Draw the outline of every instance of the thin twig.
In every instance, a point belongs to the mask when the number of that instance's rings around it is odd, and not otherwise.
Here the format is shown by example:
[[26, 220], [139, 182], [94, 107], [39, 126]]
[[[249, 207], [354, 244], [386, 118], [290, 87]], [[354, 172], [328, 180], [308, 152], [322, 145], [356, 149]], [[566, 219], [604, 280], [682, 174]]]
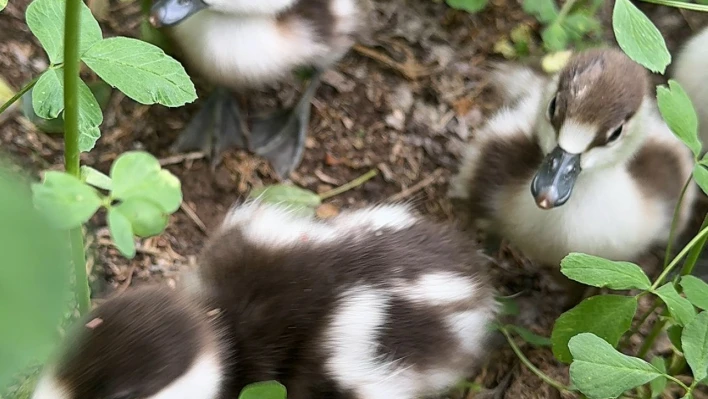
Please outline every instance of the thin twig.
[[349, 190], [357, 187], [363, 184], [378, 174], [378, 169], [373, 169], [361, 176], [343, 185], [319, 195], [321, 201], [338, 195], [343, 193]]
[[705, 238], [708, 234], [708, 228], [704, 228], [684, 247], [669, 265], [668, 265], [650, 288], [650, 291], [656, 290], [660, 286], [664, 279], [672, 270], [679, 262], [683, 257], [687, 255], [691, 248]]
[[208, 230], [206, 226], [196, 213], [187, 203], [183, 201], [179, 208], [191, 219], [204, 234], [208, 234]]
[[202, 152], [189, 152], [191, 153], [180, 154], [163, 158], [159, 160], [160, 165], [163, 166], [177, 164], [181, 163], [188, 160], [196, 160], [205, 158], [206, 154]]
[[553, 379], [545, 374], [529, 361], [520, 349], [513, 340], [513, 339], [509, 333], [504, 327], [500, 327], [499, 329], [506, 338], [510, 346], [514, 352], [523, 364], [532, 372], [536, 375], [542, 380], [549, 385], [555, 388], [560, 392], [569, 391], [571, 390], [559, 382]]
[[0, 114], [6, 110], [14, 103], [18, 100], [37, 83], [38, 80], [41, 74], [33, 79], [23, 87], [12, 97], [0, 107]]
[[392, 202], [396, 202], [401, 200], [432, 184], [437, 178], [441, 176], [443, 172], [443, 168], [438, 168], [430, 175], [424, 179], [412, 186], [388, 198], [387, 201]]

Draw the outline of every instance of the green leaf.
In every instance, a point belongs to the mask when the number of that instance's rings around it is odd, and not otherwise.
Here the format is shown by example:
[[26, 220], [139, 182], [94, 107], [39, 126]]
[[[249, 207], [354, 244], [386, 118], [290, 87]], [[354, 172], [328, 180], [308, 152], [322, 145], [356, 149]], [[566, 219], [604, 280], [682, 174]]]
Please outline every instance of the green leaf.
[[566, 49], [568, 46], [569, 39], [568, 34], [564, 28], [558, 23], [554, 21], [554, 23], [545, 28], [542, 32], [541, 35], [543, 41], [548, 50], [553, 51], [560, 51]]
[[663, 118], [674, 133], [685, 145], [689, 147], [696, 157], [700, 155], [702, 147], [698, 137], [698, 121], [696, 112], [690, 99], [682, 87], [675, 80], [668, 80], [669, 87], [661, 86], [657, 87], [657, 101], [659, 109]]
[[480, 11], [486, 7], [488, 0], [446, 0], [447, 4], [451, 7], [455, 9], [462, 10], [466, 11], [470, 13], [475, 13]]
[[85, 165], [80, 167], [81, 175], [81, 180], [93, 186], [106, 190], [110, 191], [112, 184], [111, 178], [99, 171], [91, 167]]
[[527, 13], [535, 17], [540, 22], [543, 24], [549, 24], [554, 21], [555, 21], [558, 16], [558, 9], [554, 0], [524, 0], [522, 4], [522, 9]]
[[263, 203], [278, 204], [286, 206], [294, 211], [306, 216], [310, 216], [315, 214], [315, 208], [321, 204], [321, 199], [316, 193], [293, 185], [285, 184], [275, 184], [277, 185], [266, 186], [254, 189], [249, 193], [249, 198], [258, 200]]
[[693, 172], [693, 177], [696, 182], [707, 195], [708, 193], [708, 171], [702, 161], [702, 162], [694, 165]]
[[570, 367], [570, 376], [573, 383], [580, 391], [591, 399], [610, 398], [615, 398], [628, 390], [647, 383], [662, 375], [654, 366], [641, 359], [624, 355], [616, 350], [608, 343], [602, 339], [590, 333], [582, 333], [570, 339], [569, 346], [574, 360]]
[[167, 170], [162, 169], [157, 159], [148, 153], [135, 151], [129, 151], [119, 156], [112, 166], [110, 174], [113, 182], [112, 195], [114, 199], [126, 200], [136, 198], [149, 200], [160, 206], [165, 213], [170, 214], [176, 211], [181, 204], [182, 200], [181, 184], [177, 178]]
[[676, 320], [679, 325], [684, 326], [690, 322], [694, 318], [696, 314], [692, 304], [685, 298], [679, 295], [672, 283], [668, 283], [655, 291], [655, 294], [661, 298], [667, 306], [671, 314]]
[[[33, 0], [27, 8], [26, 13], [27, 24], [31, 31], [36, 36], [47, 53], [52, 64], [63, 63], [64, 48], [64, 29], [66, 0]], [[82, 2], [81, 6], [80, 25], [80, 54], [84, 53], [89, 47], [102, 40], [102, 34], [98, 23], [93, 16], [89, 8]]]
[[612, 261], [598, 257], [579, 253], [571, 253], [561, 261], [561, 272], [569, 278], [584, 284], [602, 288], [605, 287], [615, 290], [624, 290], [634, 288], [645, 290], [650, 289], [651, 283], [649, 279], [640, 267], [632, 263]]
[[689, 323], [685, 327], [681, 339], [685, 357], [693, 372], [694, 378], [698, 381], [702, 380], [708, 376], [708, 312], [701, 312]]
[[637, 307], [637, 301], [634, 297], [615, 295], [602, 295], [588, 298], [572, 309], [561, 315], [556, 321], [551, 337], [553, 345], [553, 352], [557, 359], [566, 363], [570, 363], [572, 359], [568, 346], [570, 339], [579, 333], [590, 332], [604, 339], [614, 346], [618, 344], [620, 337], [629, 329]]
[[509, 330], [515, 331], [523, 340], [530, 344], [538, 347], [542, 347], [546, 346], [550, 347], [552, 345], [550, 339], [546, 337], [538, 335], [527, 329], [519, 326], [513, 325], [508, 325], [505, 327]]
[[[663, 392], [666, 387], [668, 381], [666, 377], [662, 376], [651, 381], [650, 385], [651, 391], [651, 398], [657, 398]], [[663, 374], [667, 372], [665, 359], [659, 356], [652, 358], [651, 363], [653, 366]]]
[[79, 125], [79, 152], [89, 152], [94, 148], [95, 144], [100, 137], [100, 129], [96, 126], [91, 126], [80, 122]]
[[46, 119], [52, 119], [58, 117], [64, 109], [63, 86], [63, 68], [58, 68], [45, 71], [40, 77], [32, 91], [32, 105], [36, 114], [40, 117]]
[[694, 306], [704, 310], [708, 310], [708, 284], [694, 276], [688, 275], [682, 277], [680, 284], [686, 297]]
[[671, 60], [671, 56], [666, 46], [663, 36], [650, 20], [634, 5], [628, 0], [617, 0], [614, 5], [613, 16], [613, 29], [618, 43], [621, 48], [630, 58], [653, 72], [659, 72], [663, 74]]
[[[63, 68], [55, 68], [44, 72], [31, 92], [32, 105], [37, 116], [48, 120], [57, 118], [64, 109], [63, 86]], [[84, 152], [90, 151], [94, 146], [96, 141], [100, 136], [100, 131], [98, 127], [103, 121], [102, 111], [90, 88], [81, 80], [79, 80], [79, 151]]]
[[287, 393], [285, 386], [275, 381], [266, 381], [264, 382], [252, 383], [243, 388], [243, 389], [239, 395], [239, 399], [286, 399]]
[[103, 121], [103, 116], [102, 111], [95, 97], [89, 87], [79, 78], [79, 128], [80, 132], [79, 141], [79, 150], [82, 152], [87, 152], [91, 150], [100, 136], [100, 130], [98, 127]]
[[70, 277], [71, 263], [68, 249], [66, 232], [56, 230], [46, 218], [33, 207], [29, 181], [19, 176], [3, 164], [0, 168], [0, 235], [0, 251], [2, 255], [2, 265], [0, 269], [0, 345], [0, 391], [10, 382], [11, 378], [32, 364], [44, 362], [60, 338], [57, 329], [67, 308], [70, 295]]
[[143, 104], [153, 104], [157, 103], [171, 107], [177, 107], [193, 101], [197, 98], [195, 87], [181, 64], [166, 54], [160, 48], [137, 39], [122, 37], [114, 37], [94, 44], [83, 56], [82, 60], [105, 81], [112, 86], [117, 88], [133, 100]]
[[78, 179], [64, 172], [52, 171], [46, 171], [42, 184], [36, 183], [32, 185], [34, 204], [60, 229], [69, 229], [77, 227], [91, 218], [101, 205], [102, 200], [94, 189]]
[[670, 341], [677, 350], [683, 352], [682, 343], [681, 345], [681, 340], [683, 329], [684, 328], [680, 326], [675, 324], [667, 328], [667, 335]]
[[131, 198], [126, 200], [114, 207], [119, 212], [128, 219], [131, 224], [133, 233], [137, 236], [142, 237], [150, 237], [160, 234], [166, 228], [168, 221], [168, 215], [164, 213], [160, 206], [149, 200], [141, 198]]
[[0, 0], [0, 11], [2, 11], [5, 7], [6, 9], [7, 3], [8, 5], [8, 0]]
[[114, 244], [125, 257], [131, 259], [135, 256], [136, 251], [131, 224], [127, 217], [114, 207], [108, 210], [108, 223], [109, 229], [113, 238]]
[[599, 20], [593, 16], [578, 12], [569, 15], [563, 20], [562, 25], [571, 35], [576, 40], [578, 40], [588, 33], [597, 31], [601, 28], [601, 24]]
[[496, 299], [501, 305], [500, 316], [514, 316], [519, 314], [519, 310], [518, 305], [513, 298], [505, 297], [497, 297]]

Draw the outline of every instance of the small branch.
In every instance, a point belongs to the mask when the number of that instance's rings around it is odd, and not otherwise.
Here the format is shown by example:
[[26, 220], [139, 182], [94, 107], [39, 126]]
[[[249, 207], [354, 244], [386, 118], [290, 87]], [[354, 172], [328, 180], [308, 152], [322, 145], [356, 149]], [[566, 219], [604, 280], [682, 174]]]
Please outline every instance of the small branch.
[[41, 74], [33, 79], [23, 87], [11, 98], [0, 107], [0, 114], [7, 110], [11, 105], [17, 101], [36, 84]]
[[691, 175], [681, 190], [680, 195], [674, 210], [672, 221], [670, 228], [670, 232], [669, 239], [666, 250], [664, 258], [663, 267], [664, 269], [668, 266], [675, 238], [676, 229], [678, 224], [680, 211], [686, 191], [693, 179], [693, 176]]
[[556, 381], [550, 377], [545, 374], [529, 361], [520, 349], [516, 344], [506, 328], [504, 327], [499, 327], [499, 329], [506, 338], [510, 346], [521, 362], [532, 372], [536, 375], [542, 380], [549, 385], [557, 389], [558, 391], [563, 392], [570, 391], [570, 389], [559, 382]]
[[692, 389], [690, 388], [681, 381], [678, 379], [670, 375], [666, 374], [663, 376], [677, 384], [686, 391], [686, 395], [687, 394], [691, 393]]
[[679, 1], [667, 0], [641, 0], [641, 1], [649, 3], [667, 6], [695, 11], [699, 11], [708, 12], [708, 6], [704, 5], [683, 2]]
[[577, 1], [578, 0], [567, 0], [563, 5], [557, 17], [556, 22], [559, 22], [563, 20], [568, 14]]
[[387, 201], [392, 202], [396, 202], [401, 200], [431, 184], [439, 177], [442, 175], [443, 169], [441, 168], [434, 171], [431, 175], [412, 186], [388, 198]]
[[187, 203], [183, 201], [180, 206], [182, 210], [195, 224], [204, 234], [208, 234], [208, 230], [205, 224], [199, 217], [196, 213], [195, 210], [190, 207]]
[[373, 169], [348, 183], [319, 195], [321, 201], [341, 194], [349, 190], [357, 187], [363, 184], [377, 175], [378, 173], [377, 169]]
[[[683, 276], [691, 274], [700, 256], [708, 238], [708, 235], [697, 241], [697, 243], [691, 250], [687, 256], [681, 271], [674, 279], [674, 286], [678, 288], [678, 284], [681, 276]], [[708, 227], [708, 213], [704, 218], [704, 220], [701, 226], [701, 230], [702, 230]]]

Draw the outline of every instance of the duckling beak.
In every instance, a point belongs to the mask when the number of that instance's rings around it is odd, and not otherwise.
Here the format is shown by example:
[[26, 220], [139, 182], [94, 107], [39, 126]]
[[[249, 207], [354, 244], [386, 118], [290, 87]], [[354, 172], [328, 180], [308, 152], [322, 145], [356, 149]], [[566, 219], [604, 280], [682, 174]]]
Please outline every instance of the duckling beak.
[[151, 10], [149, 21], [154, 27], [168, 27], [177, 24], [197, 12], [207, 7], [207, 4], [202, 1], [204, 0], [159, 0], [154, 3]]
[[552, 152], [547, 155], [533, 179], [531, 186], [531, 191], [539, 208], [548, 210], [562, 205], [566, 203], [570, 197], [577, 178], [581, 170], [580, 163], [580, 154], [572, 154], [567, 152], [558, 146]]

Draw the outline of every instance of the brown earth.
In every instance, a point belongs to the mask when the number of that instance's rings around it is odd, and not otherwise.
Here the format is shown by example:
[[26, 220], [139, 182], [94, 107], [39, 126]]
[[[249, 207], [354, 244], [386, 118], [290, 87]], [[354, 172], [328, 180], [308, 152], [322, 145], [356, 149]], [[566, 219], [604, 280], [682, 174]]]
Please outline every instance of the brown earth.
[[[373, 46], [354, 49], [327, 77], [315, 100], [305, 159], [291, 178], [297, 185], [322, 193], [377, 168], [378, 175], [362, 185], [326, 201], [329, 212], [393, 199], [411, 201], [418, 210], [439, 220], [456, 221], [453, 205], [446, 199], [447, 181], [456, 168], [462, 146], [486, 115], [498, 105], [485, 89], [483, 66], [494, 57], [493, 45], [521, 23], [530, 25], [537, 45], [539, 25], [521, 10], [520, 3], [513, 0], [492, 0], [486, 10], [475, 15], [454, 11], [438, 0], [381, 1], [375, 2]], [[234, 201], [245, 197], [251, 188], [276, 182], [265, 161], [238, 150], [230, 153], [213, 174], [201, 155], [175, 156], [168, 148], [196, 108], [196, 103], [177, 109], [139, 105], [114, 90], [105, 114], [101, 138], [93, 151], [82, 155], [82, 162], [107, 173], [112, 161], [124, 151], [139, 149], [155, 154], [182, 181], [185, 206], [173, 216], [163, 236], [139, 241], [139, 254], [131, 261], [122, 258], [112, 246], [101, 213], [90, 222], [87, 237], [94, 295], [100, 303], [100, 298], [125, 290], [128, 286], [156, 281], [168, 284], [179, 276], [179, 271], [191, 266], [207, 235]], [[517, 322], [547, 337], [560, 310], [548, 277], [507, 246], [502, 246], [494, 273], [496, 285], [504, 295], [521, 294]], [[0, 15], [0, 75], [16, 89], [46, 69], [47, 58], [23, 21], [28, 0], [13, 0]], [[456, 398], [553, 398], [561, 396], [522, 365], [501, 338], [494, 359], [474, 380], [484, 388], [482, 393], [460, 390], [450, 395]], [[17, 111], [0, 123], [1, 147], [34, 174], [62, 167], [62, 137], [42, 133]], [[707, 21], [704, 15], [645, 4], [640, 5], [666, 36], [671, 51]], [[139, 36], [141, 18], [139, 2], [112, 0], [101, 21], [105, 36]], [[536, 366], [561, 382], [567, 383], [567, 368], [554, 360], [550, 350], [534, 348], [519, 341], [524, 352]], [[253, 103], [269, 107], [294, 100], [298, 86], [290, 83], [263, 92]], [[607, 40], [613, 40], [608, 21], [612, 5], [610, 0], [603, 10]]]

